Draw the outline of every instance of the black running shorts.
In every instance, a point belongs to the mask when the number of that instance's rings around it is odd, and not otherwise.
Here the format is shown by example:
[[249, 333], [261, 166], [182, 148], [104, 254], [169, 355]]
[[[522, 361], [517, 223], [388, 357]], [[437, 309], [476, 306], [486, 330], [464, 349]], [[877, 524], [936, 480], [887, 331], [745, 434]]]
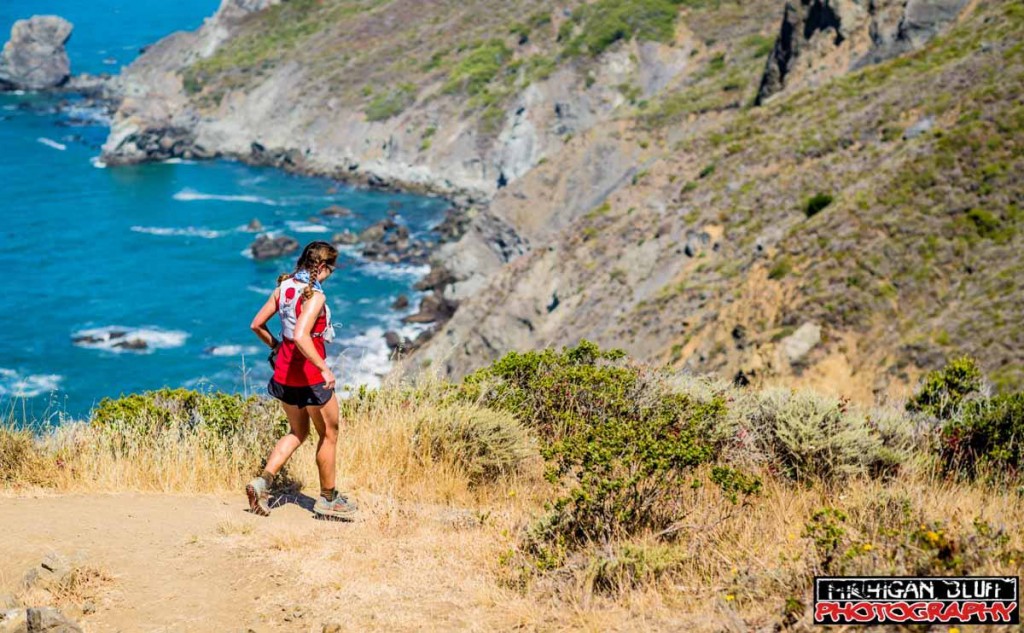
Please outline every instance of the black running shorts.
[[327, 389], [324, 382], [308, 386], [292, 386], [282, 385], [271, 377], [267, 388], [269, 395], [287, 404], [301, 408], [309, 406], [323, 406], [330, 400], [334, 393], [334, 389]]

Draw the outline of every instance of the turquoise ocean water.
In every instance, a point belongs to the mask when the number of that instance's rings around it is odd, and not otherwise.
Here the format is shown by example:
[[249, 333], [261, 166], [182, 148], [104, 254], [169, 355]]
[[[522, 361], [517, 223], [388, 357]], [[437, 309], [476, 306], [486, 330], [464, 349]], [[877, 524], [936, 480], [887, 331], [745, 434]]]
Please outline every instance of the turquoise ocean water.
[[[430, 227], [442, 219], [447, 203], [443, 199], [355, 190], [325, 179], [306, 178], [226, 161], [165, 163], [103, 169], [95, 160], [108, 130], [104, 114], [44, 96], [0, 94], [0, 273], [5, 281], [5, 309], [0, 310], [0, 407], [16, 419], [82, 417], [103, 397], [169, 386], [261, 393], [270, 374], [265, 350], [247, 326], [274, 286], [277, 275], [292, 267], [295, 257], [256, 263], [244, 253], [255, 236], [244, 228], [255, 217], [270, 231], [286, 233], [305, 243], [347, 228], [357, 231], [384, 217], [394, 205], [415, 236], [427, 237]], [[69, 47], [73, 72], [115, 72], [136, 57], [139, 48], [174, 30], [195, 28], [216, 9], [216, 1], [183, 0], [158, 3], [106, 0], [83, 3], [72, 0], [9, 0], [0, 4], [0, 32], [5, 42], [15, 20], [35, 14], [61, 14], [76, 25]], [[337, 327], [329, 356], [343, 382], [373, 384], [388, 365], [383, 331], [400, 328], [401, 315], [387, 307], [400, 292], [416, 298], [410, 287], [426, 268], [365, 262], [354, 252], [343, 252], [339, 263], [346, 265], [325, 284]], [[103, 334], [116, 329], [148, 342], [146, 351], [123, 351], [104, 344], [74, 344], [75, 336]], [[356, 211], [352, 218], [320, 219], [316, 212], [333, 203]]]

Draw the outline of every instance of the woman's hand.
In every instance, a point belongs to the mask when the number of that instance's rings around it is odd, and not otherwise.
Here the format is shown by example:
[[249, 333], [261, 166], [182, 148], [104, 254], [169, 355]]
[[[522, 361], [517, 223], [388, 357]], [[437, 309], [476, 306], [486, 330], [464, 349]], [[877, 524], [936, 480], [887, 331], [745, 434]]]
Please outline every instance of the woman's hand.
[[275, 340], [275, 342], [272, 346], [268, 356], [268, 361], [272, 369], [276, 371], [276, 361], [277, 357], [280, 347], [280, 342]]
[[321, 374], [324, 379], [326, 388], [332, 390], [335, 388], [336, 379], [332, 371], [329, 367], [325, 367], [321, 372]]

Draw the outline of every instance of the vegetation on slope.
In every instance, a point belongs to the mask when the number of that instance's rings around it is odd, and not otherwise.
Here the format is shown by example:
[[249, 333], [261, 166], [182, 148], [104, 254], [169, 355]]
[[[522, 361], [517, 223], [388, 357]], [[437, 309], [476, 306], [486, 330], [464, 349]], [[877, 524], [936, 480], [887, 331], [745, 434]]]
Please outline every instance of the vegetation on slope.
[[[589, 601], [589, 610], [608, 610], [654, 591], [672, 615], [647, 613], [647, 625], [665, 629], [698, 618], [721, 618], [723, 608], [748, 626], [791, 625], [810, 616], [805, 597], [814, 574], [1017, 574], [1024, 563], [1024, 535], [1011, 527], [1019, 523], [1024, 409], [1020, 395], [987, 397], [972, 361], [966, 358], [929, 377], [908, 409], [865, 409], [809, 391], [739, 390], [725, 383], [656, 369], [585, 342], [572, 348], [509, 355], [457, 385], [425, 377], [415, 384], [360, 391], [344, 403], [338, 472], [354, 496], [385, 495], [399, 503], [442, 503], [472, 509], [490, 535], [496, 567], [487, 573], [531, 597], [544, 611], [558, 609], [554, 596]], [[241, 489], [282, 429], [282, 417], [273, 402], [231, 395], [166, 390], [103, 401], [88, 424], [70, 424], [40, 436], [10, 428], [0, 430], [0, 485], [13, 489], [211, 491]], [[283, 486], [316, 489], [311, 441], [293, 458]]]
[[[1024, 331], [1012, 316], [1024, 309], [1019, 252], [1021, 245], [1021, 92], [1024, 76], [1024, 15], [1013, 2], [981, 2], [958, 26], [914, 53], [839, 78], [821, 86], [784, 93], [761, 108], [750, 105], [762, 48], [757, 33], [736, 33], [696, 75], [636, 110], [635, 139], [659, 154], [631, 183], [612, 193], [595, 212], [579, 219], [554, 241], [561, 250], [567, 289], [558, 289], [583, 317], [564, 324], [564, 330], [642, 350], [675, 365], [734, 376], [740, 370], [800, 372], [838, 354], [867, 382], [857, 393], [878, 394], [964, 352], [979, 359], [998, 389], [1013, 390], [1024, 382], [1019, 352]], [[775, 360], [774, 346], [808, 321], [822, 325], [823, 341], [797, 366]], [[688, 235], [722, 231], [713, 249], [696, 249]], [[723, 89], [730, 72], [741, 78], [739, 91]], [[636, 267], [653, 248], [658, 254], [652, 267]], [[694, 15], [694, 24], [714, 15]]]

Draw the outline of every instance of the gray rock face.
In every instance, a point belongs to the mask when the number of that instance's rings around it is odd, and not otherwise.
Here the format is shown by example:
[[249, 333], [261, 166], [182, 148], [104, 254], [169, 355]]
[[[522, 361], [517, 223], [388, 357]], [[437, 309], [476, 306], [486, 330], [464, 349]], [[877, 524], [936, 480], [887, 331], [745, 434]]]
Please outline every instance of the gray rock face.
[[791, 84], [794, 75], [806, 74], [809, 67], [829, 67], [830, 74], [838, 74], [887, 60], [921, 47], [957, 20], [970, 0], [841, 0], [790, 0], [786, 3], [782, 22], [775, 46], [766, 64], [757, 98], [757, 104]]
[[902, 13], [881, 10], [884, 3], [880, 0], [872, 0], [871, 4], [873, 19], [871, 30], [873, 45], [871, 50], [855, 66], [861, 66], [880, 62], [920, 47], [937, 35], [948, 25], [955, 21], [969, 0], [906, 0]]
[[798, 363], [821, 341], [821, 330], [820, 326], [814, 323], [809, 322], [803, 324], [791, 335], [783, 339], [780, 346], [786, 358], [791, 364]]
[[0, 59], [0, 90], [43, 90], [63, 85], [70, 78], [70, 63], [64, 46], [70, 37], [73, 27], [71, 23], [59, 16], [35, 16], [29, 19], [16, 21], [12, 28], [10, 40], [5, 44]]
[[0, 612], [0, 633], [81, 633], [82, 629], [74, 622], [66, 617], [59, 611], [50, 607], [40, 608], [21, 608]]

